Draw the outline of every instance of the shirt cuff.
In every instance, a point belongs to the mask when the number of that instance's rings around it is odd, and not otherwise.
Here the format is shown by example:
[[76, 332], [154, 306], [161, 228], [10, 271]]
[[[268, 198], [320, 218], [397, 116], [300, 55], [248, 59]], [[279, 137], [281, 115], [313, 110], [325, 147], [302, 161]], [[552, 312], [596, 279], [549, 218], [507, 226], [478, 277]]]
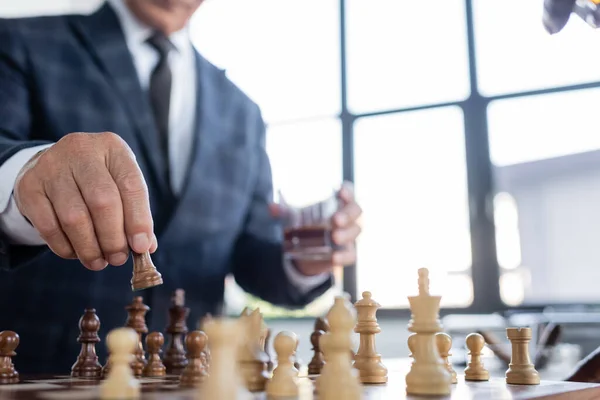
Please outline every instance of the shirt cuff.
[[284, 259], [283, 267], [286, 274], [290, 282], [303, 294], [305, 294], [309, 292], [323, 284], [330, 278], [331, 274], [329, 273], [323, 273], [316, 275], [308, 276], [304, 275], [297, 270], [290, 260]]
[[18, 152], [0, 166], [0, 174], [3, 178], [0, 181], [0, 230], [9, 240], [12, 244], [33, 246], [45, 244], [45, 241], [40, 237], [39, 233], [23, 216], [18, 209], [13, 194], [14, 187], [18, 174], [26, 163], [38, 152], [51, 146], [51, 144], [48, 144], [24, 149]]

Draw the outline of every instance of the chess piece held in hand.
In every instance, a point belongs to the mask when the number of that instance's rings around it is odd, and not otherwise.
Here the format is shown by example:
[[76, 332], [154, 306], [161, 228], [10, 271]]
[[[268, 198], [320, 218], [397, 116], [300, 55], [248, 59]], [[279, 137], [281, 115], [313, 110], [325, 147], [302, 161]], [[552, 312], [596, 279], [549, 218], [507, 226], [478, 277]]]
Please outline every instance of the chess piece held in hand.
[[99, 362], [95, 347], [100, 341], [98, 334], [100, 327], [100, 322], [95, 309], [86, 309], [79, 321], [80, 334], [77, 342], [81, 344], [81, 350], [76, 362], [72, 367], [71, 372], [71, 377], [81, 377], [99, 379], [102, 377], [102, 367]]
[[381, 332], [376, 316], [377, 310], [381, 307], [380, 304], [373, 300], [371, 292], [365, 291], [361, 300], [357, 301], [354, 305], [357, 311], [358, 316], [357, 318], [358, 322], [354, 329], [355, 332], [360, 334], [360, 344], [354, 360], [354, 366], [359, 372], [360, 381], [364, 384], [385, 384], [388, 380], [387, 369], [383, 364], [381, 360], [381, 355], [376, 352], [375, 335]]
[[166, 375], [166, 369], [160, 357], [162, 347], [164, 344], [164, 336], [159, 332], [152, 332], [146, 336], [146, 347], [149, 354], [147, 364], [143, 370], [143, 376], [148, 377], [162, 377]]
[[528, 345], [532, 337], [532, 333], [531, 328], [506, 328], [507, 337], [510, 341], [512, 346], [512, 352], [511, 361], [505, 375], [507, 384], [532, 385], [536, 385], [540, 384], [540, 377], [533, 364], [530, 359], [529, 350]]
[[133, 252], [133, 275], [131, 281], [132, 290], [137, 291], [149, 288], [163, 284], [162, 276], [161, 275], [156, 268], [153, 263], [149, 252], [140, 254]]
[[469, 351], [470, 359], [467, 367], [464, 372], [466, 381], [488, 381], [490, 378], [489, 373], [481, 360], [481, 356], [485, 343], [483, 336], [478, 333], [471, 333], [465, 338], [466, 345]]
[[12, 357], [17, 356], [15, 351], [19, 344], [20, 339], [18, 334], [12, 331], [2, 331], [0, 334], [0, 385], [5, 384], [14, 384], [19, 382], [19, 373], [16, 371], [12, 362]]
[[274, 349], [277, 355], [277, 359], [278, 363], [276, 368], [274, 369], [272, 379], [266, 383], [266, 395], [272, 397], [294, 397], [299, 395], [297, 379], [298, 371], [293, 364], [292, 360], [298, 340], [296, 335], [292, 332], [286, 331], [282, 331], [275, 336], [274, 343]]
[[138, 344], [138, 335], [132, 328], [117, 328], [109, 333], [107, 337], [106, 342], [109, 351], [111, 367], [105, 380], [100, 387], [100, 398], [104, 400], [139, 399], [141, 394], [140, 383], [134, 376], [131, 367], [131, 363], [135, 357], [134, 354]]

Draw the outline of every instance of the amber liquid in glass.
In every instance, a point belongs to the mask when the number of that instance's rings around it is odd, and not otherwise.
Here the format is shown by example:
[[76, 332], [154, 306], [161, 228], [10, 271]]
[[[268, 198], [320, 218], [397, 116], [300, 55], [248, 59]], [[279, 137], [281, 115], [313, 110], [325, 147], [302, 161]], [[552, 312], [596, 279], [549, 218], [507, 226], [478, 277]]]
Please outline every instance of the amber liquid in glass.
[[330, 258], [332, 252], [340, 248], [333, 241], [331, 227], [325, 226], [302, 226], [300, 227], [289, 228], [284, 230], [284, 251], [293, 258], [320, 259], [325, 259]]

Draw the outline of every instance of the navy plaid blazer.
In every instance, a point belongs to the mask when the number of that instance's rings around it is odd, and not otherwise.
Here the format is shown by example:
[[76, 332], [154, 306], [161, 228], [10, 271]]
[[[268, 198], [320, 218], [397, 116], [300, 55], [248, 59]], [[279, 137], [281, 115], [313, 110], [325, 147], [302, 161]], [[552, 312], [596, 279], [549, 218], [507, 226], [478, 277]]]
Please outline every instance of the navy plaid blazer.
[[[282, 266], [280, 229], [268, 215], [268, 203], [272, 195], [271, 171], [265, 148], [265, 129], [259, 108], [230, 81], [222, 71], [197, 54], [198, 81], [197, 124], [192, 161], [187, 172], [185, 187], [176, 204], [164, 203], [166, 184], [160, 171], [163, 162], [148, 99], [141, 88], [117, 18], [107, 4], [91, 15], [72, 15], [0, 20], [0, 165], [22, 148], [56, 141], [69, 132], [116, 132], [127, 142], [135, 154], [148, 185], [159, 249], [152, 258], [165, 279], [162, 286], [141, 293], [151, 309], [147, 317], [150, 331], [164, 331], [170, 294], [177, 288], [185, 288], [187, 305], [191, 308], [190, 327], [206, 312], [216, 312], [223, 299], [225, 276], [231, 273], [243, 289], [272, 303], [289, 307], [303, 306], [331, 287], [331, 280], [308, 294], [300, 293], [288, 280]], [[20, 334], [21, 342], [14, 360], [20, 372], [68, 372], [78, 353], [78, 320], [87, 306], [95, 308], [101, 321], [101, 339], [111, 329], [123, 325], [126, 318], [125, 306], [131, 302], [131, 260], [123, 267], [110, 267], [100, 272], [87, 271], [77, 260], [62, 260], [46, 248], [15, 246], [0, 237], [0, 330], [13, 330]], [[105, 346], [102, 342], [97, 349], [104, 363]]]

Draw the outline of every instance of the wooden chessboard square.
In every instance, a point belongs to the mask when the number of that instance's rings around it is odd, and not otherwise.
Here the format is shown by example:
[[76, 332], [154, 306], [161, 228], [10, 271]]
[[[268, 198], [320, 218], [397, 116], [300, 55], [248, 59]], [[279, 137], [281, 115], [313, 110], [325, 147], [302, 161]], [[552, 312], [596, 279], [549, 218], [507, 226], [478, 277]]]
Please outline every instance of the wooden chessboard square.
[[[60, 386], [53, 384], [45, 382], [23, 382], [18, 384], [10, 385], [0, 385], [0, 393], [20, 392], [31, 391], [47, 390], [60, 388]], [[0, 398], [4, 398], [4, 394], [1, 395]]]

